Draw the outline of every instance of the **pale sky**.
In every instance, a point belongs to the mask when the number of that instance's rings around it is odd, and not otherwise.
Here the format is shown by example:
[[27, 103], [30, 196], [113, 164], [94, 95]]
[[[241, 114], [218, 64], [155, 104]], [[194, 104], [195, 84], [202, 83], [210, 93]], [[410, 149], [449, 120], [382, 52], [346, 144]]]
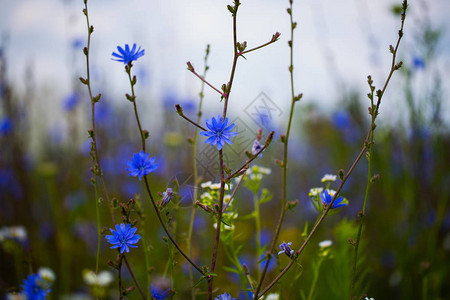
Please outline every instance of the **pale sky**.
[[[90, 0], [88, 4], [91, 24], [96, 28], [92, 38], [91, 58], [94, 71], [99, 75], [93, 83], [94, 89], [107, 89], [109, 94], [122, 98], [128, 87], [122, 64], [111, 60], [111, 53], [120, 45], [135, 43], [145, 49], [146, 54], [135, 63], [135, 71], [144, 70], [149, 78], [138, 83], [139, 91], [154, 99], [170, 92], [182, 99], [197, 97], [200, 83], [186, 68], [186, 62], [191, 61], [197, 71], [202, 69], [205, 44], [211, 44], [208, 80], [218, 88], [228, 81], [232, 58], [232, 18], [226, 7], [232, 0], [151, 1], [145, 0]], [[296, 0], [294, 4], [293, 15], [298, 24], [294, 39], [296, 93], [304, 93], [304, 102], [311, 103], [317, 101], [320, 106], [335, 105], [341, 89], [354, 89], [360, 92], [362, 98], [368, 91], [366, 80], [368, 74], [372, 74], [376, 84], [381, 85], [389, 70], [391, 57], [387, 46], [396, 43], [400, 20], [389, 12], [391, 5], [401, 1], [385, 0], [370, 1], [366, 0]], [[1, 0], [0, 31], [9, 35], [7, 54], [10, 63], [9, 71], [19, 87], [23, 87], [26, 66], [32, 64], [38, 86], [44, 86], [51, 91], [48, 101], [58, 101], [72, 89], [74, 79], [85, 74], [84, 57], [81, 51], [75, 52], [70, 45], [78, 38], [84, 43], [87, 35], [82, 0]], [[247, 41], [249, 48], [265, 43], [277, 30], [282, 35], [278, 42], [247, 56], [247, 60], [239, 61], [230, 103], [237, 113], [262, 92], [284, 109], [290, 100], [289, 74], [287, 70], [289, 62], [289, 20], [286, 10], [289, 0], [243, 0], [238, 13], [238, 41]], [[417, 51], [413, 35], [420, 27], [416, 25], [421, 20], [429, 18], [432, 26], [444, 30], [438, 53], [438, 63], [443, 71], [450, 68], [450, 0], [415, 1], [409, 1], [410, 8], [405, 27], [405, 39], [399, 55], [409, 61]], [[220, 105], [214, 91], [206, 89], [206, 99], [213, 110]], [[401, 91], [388, 91], [386, 98], [393, 97]], [[444, 81], [444, 90], [448, 96], [449, 84]]]

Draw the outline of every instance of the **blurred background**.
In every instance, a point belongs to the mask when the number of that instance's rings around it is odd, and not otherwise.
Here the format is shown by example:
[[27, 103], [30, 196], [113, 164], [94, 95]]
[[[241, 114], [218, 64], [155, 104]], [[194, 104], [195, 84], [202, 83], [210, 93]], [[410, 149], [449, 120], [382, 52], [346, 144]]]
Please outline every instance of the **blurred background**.
[[[77, 79], [87, 73], [83, 51], [87, 37], [86, 22], [82, 12], [83, 0], [1, 1], [0, 24], [0, 252], [0, 295], [17, 290], [26, 274], [44, 265], [55, 271], [56, 278], [51, 295], [54, 299], [89, 295], [89, 285], [83, 280], [82, 271], [95, 267], [96, 233], [94, 193], [91, 183], [88, 131], [90, 127], [90, 104], [86, 89]], [[442, 0], [424, 1], [410, 1], [399, 57], [404, 63], [403, 68], [395, 74], [383, 98], [376, 130], [373, 167], [380, 177], [371, 190], [362, 248], [359, 292], [380, 299], [449, 299], [450, 213], [448, 207], [450, 192], [449, 81], [445, 80], [450, 64], [450, 2]], [[123, 94], [129, 93], [129, 84], [122, 64], [109, 59], [116, 47], [135, 43], [145, 49], [146, 54], [134, 63], [133, 72], [138, 78], [136, 93], [143, 126], [150, 132], [149, 150], [161, 166], [151, 176], [155, 191], [163, 192], [175, 179], [182, 183], [179, 192], [182, 197], [174, 215], [181, 229], [188, 224], [192, 198], [192, 147], [186, 140], [193, 137], [194, 129], [176, 115], [174, 105], [180, 102], [187, 115], [196, 116], [201, 82], [185, 68], [189, 60], [198, 71], [203, 70], [206, 45], [210, 44], [208, 80], [218, 88], [228, 80], [232, 59], [232, 20], [225, 1], [111, 1], [89, 1], [90, 22], [94, 27], [91, 43], [91, 70], [93, 94], [102, 93], [102, 99], [96, 106], [98, 140], [105, 177], [110, 193], [123, 202], [142, 192], [140, 182], [128, 175], [126, 163], [139, 149], [139, 140], [131, 106]], [[280, 239], [299, 247], [305, 222], [313, 222], [318, 215], [308, 196], [310, 188], [319, 186], [322, 175], [349, 168], [362, 146], [369, 126], [367, 75], [371, 74], [377, 88], [381, 88], [390, 69], [391, 57], [387, 47], [396, 42], [400, 21], [395, 8], [401, 1], [325, 1], [296, 1], [293, 8], [294, 20], [298, 22], [294, 40], [294, 72], [296, 92], [305, 94], [296, 107], [290, 145], [289, 200], [300, 200], [293, 214], [289, 212]], [[252, 48], [269, 41], [275, 32], [281, 32], [280, 41], [246, 56], [239, 62], [231, 96], [229, 118], [236, 124], [239, 135], [226, 152], [226, 164], [236, 168], [245, 158], [244, 150], [250, 150], [259, 127], [265, 134], [274, 129], [276, 138], [258, 164], [272, 170], [262, 183], [275, 196], [261, 207], [265, 242], [269, 244], [279, 212], [281, 170], [275, 165], [275, 159], [282, 159], [282, 146], [277, 137], [286, 130], [290, 98], [289, 65], [289, 16], [285, 13], [290, 1], [248, 0], [240, 5], [238, 17], [238, 40]], [[285, 299], [301, 299], [301, 290], [307, 295], [313, 279], [313, 263], [317, 257], [317, 243], [325, 239], [333, 240], [331, 255], [323, 263], [315, 295], [317, 299], [348, 298], [352, 249], [346, 240], [355, 237], [357, 212], [362, 209], [368, 162], [362, 161], [341, 193], [350, 201], [349, 206], [327, 219], [302, 259], [303, 272], [299, 279], [289, 272], [278, 288], [286, 287]], [[149, 202], [143, 199], [144, 211], [150, 216], [145, 235], [152, 247], [153, 277], [163, 276], [168, 252]], [[209, 241], [213, 230], [210, 217], [199, 212], [196, 219], [195, 259], [206, 265], [210, 257]], [[236, 243], [246, 241], [241, 259], [254, 268], [253, 223], [243, 218], [236, 227]], [[200, 137], [196, 164], [203, 179], [217, 181], [217, 168], [209, 150]], [[205, 89], [203, 122], [220, 113], [222, 104], [214, 91]], [[238, 193], [235, 204], [243, 216], [252, 211], [251, 193], [244, 188]], [[188, 267], [180, 256], [175, 299], [189, 290], [189, 284], [181, 279]], [[237, 278], [230, 275], [217, 280], [235, 296], [239, 295]], [[138, 248], [129, 259], [136, 264], [136, 273], [144, 282], [146, 269], [138, 264], [144, 252]], [[101, 269], [108, 269], [106, 261], [115, 255], [103, 239]], [[112, 227], [105, 204], [102, 213], [102, 227]], [[287, 261], [281, 258], [273, 263], [272, 278]], [[113, 300], [117, 295], [115, 283], [106, 292]], [[21, 226], [20, 234], [6, 230], [12, 226]], [[230, 265], [225, 257], [220, 266]]]

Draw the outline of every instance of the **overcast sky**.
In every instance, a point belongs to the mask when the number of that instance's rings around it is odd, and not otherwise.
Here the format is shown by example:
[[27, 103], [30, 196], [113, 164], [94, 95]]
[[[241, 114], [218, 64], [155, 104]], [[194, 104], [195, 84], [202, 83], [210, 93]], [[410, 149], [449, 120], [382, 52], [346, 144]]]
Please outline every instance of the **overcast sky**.
[[[186, 62], [190, 60], [197, 70], [202, 70], [205, 45], [211, 44], [209, 81], [218, 87], [228, 80], [232, 59], [232, 18], [226, 7], [232, 0], [163, 0], [156, 1], [140, 0], [90, 0], [88, 4], [91, 24], [96, 28], [92, 38], [92, 65], [99, 81], [93, 83], [94, 89], [108, 89], [108, 94], [124, 95], [128, 87], [122, 64], [111, 60], [111, 53], [120, 45], [136, 43], [146, 49], [146, 54], [135, 63], [135, 70], [147, 76], [137, 83], [141, 90], [155, 99], [170, 93], [181, 99], [196, 98], [201, 83], [186, 68]], [[296, 0], [294, 4], [294, 18], [298, 23], [294, 39], [296, 92], [304, 94], [304, 101], [310, 103], [316, 101], [321, 105], [335, 105], [341, 89], [355, 89], [364, 96], [367, 92], [366, 76], [372, 74], [377, 85], [381, 84], [389, 70], [391, 57], [387, 46], [396, 43], [400, 20], [390, 13], [390, 6], [401, 1], [385, 0], [370, 1], [366, 0]], [[9, 36], [7, 52], [10, 74], [22, 88], [26, 65], [32, 64], [38, 86], [44, 85], [52, 90], [50, 101], [58, 101], [74, 87], [73, 79], [85, 74], [84, 58], [80, 48], [75, 52], [72, 47], [73, 41], [80, 40], [85, 44], [87, 34], [82, 0], [1, 0], [0, 31]], [[247, 56], [239, 61], [231, 102], [237, 112], [263, 92], [283, 109], [290, 98], [288, 66], [289, 62], [289, 20], [286, 10], [289, 0], [242, 0], [238, 16], [238, 41], [246, 41], [251, 48], [267, 42], [276, 31], [282, 35], [278, 42]], [[417, 52], [412, 34], [418, 30], [417, 24], [428, 18], [434, 27], [444, 29], [438, 52], [442, 69], [450, 69], [449, 24], [450, 0], [410, 1], [410, 9], [405, 28], [406, 38], [401, 47], [401, 56], [410, 60]], [[217, 103], [219, 99], [213, 90], [207, 90], [206, 95], [208, 103]]]

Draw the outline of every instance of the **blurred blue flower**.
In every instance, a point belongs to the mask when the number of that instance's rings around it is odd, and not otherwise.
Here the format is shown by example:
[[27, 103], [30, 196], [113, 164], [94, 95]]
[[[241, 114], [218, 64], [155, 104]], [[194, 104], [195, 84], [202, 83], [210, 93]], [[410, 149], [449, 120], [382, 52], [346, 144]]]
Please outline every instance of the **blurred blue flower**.
[[419, 69], [425, 69], [425, 61], [422, 57], [416, 56], [414, 56], [412, 61], [414, 69], [418, 70]]
[[151, 287], [151, 293], [153, 298], [158, 299], [164, 299], [168, 298], [171, 294], [170, 288], [166, 290], [160, 290], [155, 287], [152, 282]]
[[285, 253], [288, 257], [292, 257], [293, 253], [294, 255], [294, 249], [293, 251], [290, 247], [291, 244], [292, 246], [292, 242], [285, 243], [283, 240], [283, 243], [279, 245], [281, 251], [278, 252], [278, 255]]
[[49, 283], [45, 280], [38, 274], [31, 274], [25, 279], [22, 285], [23, 291], [23, 292], [26, 296], [28, 300], [45, 300], [47, 295], [51, 291], [49, 288]]
[[0, 120], [0, 135], [4, 136], [12, 132], [13, 127], [13, 123], [11, 119], [7, 117], [6, 117]]
[[113, 235], [108, 235], [105, 237], [111, 245], [112, 244], [114, 245], [110, 247], [112, 249], [120, 247], [120, 252], [123, 253], [124, 251], [129, 252], [129, 247], [136, 248], [138, 246], [132, 245], [138, 242], [141, 237], [136, 233], [137, 229], [136, 227], [131, 228], [130, 224], [123, 223], [115, 225], [116, 230], [110, 229]]
[[136, 60], [145, 54], [145, 50], [140, 47], [136, 50], [136, 44], [133, 44], [133, 46], [131, 50], [130, 47], [127, 43], [124, 50], [122, 47], [118, 46], [117, 49], [120, 54], [118, 54], [114, 52], [113, 51], [112, 56], [117, 58], [112, 58], [112, 61], [113, 60], [125, 63], [123, 64], [128, 64]]
[[219, 150], [221, 150], [226, 142], [232, 144], [230, 138], [237, 135], [237, 132], [232, 132], [231, 130], [234, 126], [234, 124], [230, 124], [227, 128], [228, 122], [228, 117], [223, 121], [222, 117], [218, 116], [216, 120], [213, 116], [210, 123], [209, 120], [206, 120], [206, 124], [210, 131], [204, 131], [199, 134], [205, 136], [209, 138], [204, 142], [210, 144], [214, 146], [215, 144]]
[[65, 97], [63, 101], [63, 107], [65, 111], [71, 111], [77, 107], [77, 106], [80, 101], [80, 97], [78, 93], [74, 92], [72, 92], [72, 93]]
[[223, 293], [225, 294], [217, 295], [219, 296], [214, 299], [215, 300], [234, 300], [237, 298], [232, 298], [230, 297], [232, 296], [227, 293]]
[[144, 153], [146, 152], [142, 151], [133, 155], [132, 161], [128, 161], [127, 163], [129, 167], [126, 171], [130, 171], [129, 176], [138, 176], [140, 181], [141, 179], [142, 181], [142, 177], [156, 170], [158, 166], [155, 162], [155, 157], [149, 158], [149, 153]]
[[347, 111], [343, 110], [339, 110], [334, 113], [332, 118], [333, 126], [341, 130], [345, 129], [351, 126], [351, 117]]
[[[324, 190], [320, 195], [323, 202], [323, 204], [329, 205], [331, 202], [333, 198], [334, 194], [332, 195], [331, 196], [328, 190]], [[333, 203], [332, 207], [331, 207], [332, 209], [344, 206], [348, 205], [347, 204], [342, 196], [339, 196]]]
[[84, 39], [79, 37], [78, 38], [74, 38], [71, 42], [71, 44], [72, 48], [76, 50], [84, 48], [83, 47]]
[[2, 195], [2, 197], [11, 196], [20, 201], [22, 199], [23, 195], [23, 190], [21, 185], [14, 172], [10, 169], [0, 169], [0, 195]]

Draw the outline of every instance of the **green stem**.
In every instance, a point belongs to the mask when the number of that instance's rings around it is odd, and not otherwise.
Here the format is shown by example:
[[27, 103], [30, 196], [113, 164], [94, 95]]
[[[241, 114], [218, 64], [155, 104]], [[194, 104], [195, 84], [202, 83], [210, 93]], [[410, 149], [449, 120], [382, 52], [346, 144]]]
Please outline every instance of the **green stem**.
[[308, 296], [307, 300], [312, 300], [312, 298], [318, 279], [318, 277], [321, 264], [324, 258], [320, 257], [318, 262], [314, 269], [314, 273], [313, 282], [312, 282]]
[[407, 1], [404, 0], [402, 5], [401, 26], [398, 39], [395, 48], [392, 48], [392, 55], [391, 68], [382, 90], [377, 91], [377, 96], [378, 100], [374, 107], [374, 93], [375, 87], [372, 87], [372, 82], [369, 78], [369, 85], [371, 89], [371, 93], [368, 94], [371, 101], [371, 126], [369, 132], [369, 137], [370, 141], [365, 140], [368, 148], [368, 169], [366, 187], [363, 208], [359, 215], [360, 217], [360, 224], [355, 242], [354, 257], [352, 268], [352, 278], [350, 291], [351, 295], [351, 299], [353, 299], [356, 280], [358, 252], [364, 224], [366, 209], [372, 178], [372, 158], [374, 138], [375, 122], [378, 115], [378, 112], [382, 97], [385, 92], [393, 74], [399, 68], [396, 63], [396, 57], [400, 42], [403, 36], [404, 21], [405, 21], [407, 5]]
[[[90, 45], [91, 35], [93, 31], [93, 27], [90, 25], [87, 4], [87, 0], [83, 1], [85, 5], [84, 12], [86, 18], [86, 22], [88, 30], [88, 38], [85, 52], [86, 60], [86, 86], [87, 86], [91, 104], [91, 131], [90, 135], [92, 139], [92, 158], [94, 173], [92, 181], [95, 192], [96, 212], [97, 230], [97, 243], [96, 266], [95, 274], [98, 274], [99, 267], [101, 235], [100, 214], [100, 208], [97, 178], [100, 178], [101, 185], [106, 199], [108, 203], [111, 204], [109, 196], [105, 185], [97, 147], [95, 127], [95, 103], [91, 88], [90, 67]], [[113, 210], [111, 205], [109, 206], [112, 222], [115, 224], [115, 219]]]
[[292, 122], [295, 103], [296, 101], [294, 86], [293, 65], [293, 58], [294, 28], [295, 30], [294, 23], [292, 13], [292, 7], [293, 1], [291, 0], [290, 3], [290, 9], [289, 16], [290, 14], [291, 33], [289, 45], [290, 47], [290, 62], [289, 69], [290, 75], [291, 97], [291, 103], [288, 122], [284, 143], [283, 162], [283, 176], [282, 197], [281, 210], [280, 215], [272, 241], [270, 249], [268, 253], [271, 253], [267, 257], [264, 268], [262, 274], [259, 279], [257, 287], [254, 295], [254, 299], [258, 299], [258, 294], [260, 290], [270, 262], [272, 256], [271, 255], [273, 252], [278, 238], [285, 215], [287, 208], [286, 209], [287, 191], [287, 177], [288, 155], [288, 144]]
[[101, 234], [100, 217], [100, 213], [98, 197], [98, 189], [97, 184], [94, 184], [95, 196], [96, 206], [96, 210], [97, 230], [97, 244], [96, 263], [96, 267], [95, 271], [96, 275], [98, 275], [99, 267], [100, 254], [101, 238]]
[[260, 211], [260, 204], [257, 193], [253, 193], [254, 207], [254, 216], [255, 220], [256, 240], [256, 252], [257, 270], [257, 274], [258, 278], [259, 278], [261, 274], [261, 270], [260, 266], [259, 261], [261, 258], [261, 232]]
[[[194, 197], [193, 202], [194, 204], [198, 197], [198, 179], [197, 156], [197, 149], [198, 131], [198, 127], [195, 127], [194, 137], [192, 144], [192, 152], [193, 156], [192, 158], [194, 177]], [[195, 217], [196, 211], [196, 207], [193, 203], [192, 207], [189, 225], [187, 242], [188, 250], [188, 255], [192, 258], [192, 236]], [[206, 82], [202, 81], [201, 88], [199, 95], [200, 99], [199, 104], [196, 123], [199, 124], [201, 119], [202, 111], [202, 105], [204, 97], [204, 88]], [[204, 59], [204, 72], [202, 77], [205, 79], [208, 68], [207, 64], [207, 60], [209, 55], [209, 49], [210, 47], [208, 43], [206, 50], [206, 53]], [[191, 264], [189, 267], [189, 278], [192, 287], [194, 285], [193, 268]], [[195, 300], [195, 289], [193, 289], [191, 295], [191, 299]]]

